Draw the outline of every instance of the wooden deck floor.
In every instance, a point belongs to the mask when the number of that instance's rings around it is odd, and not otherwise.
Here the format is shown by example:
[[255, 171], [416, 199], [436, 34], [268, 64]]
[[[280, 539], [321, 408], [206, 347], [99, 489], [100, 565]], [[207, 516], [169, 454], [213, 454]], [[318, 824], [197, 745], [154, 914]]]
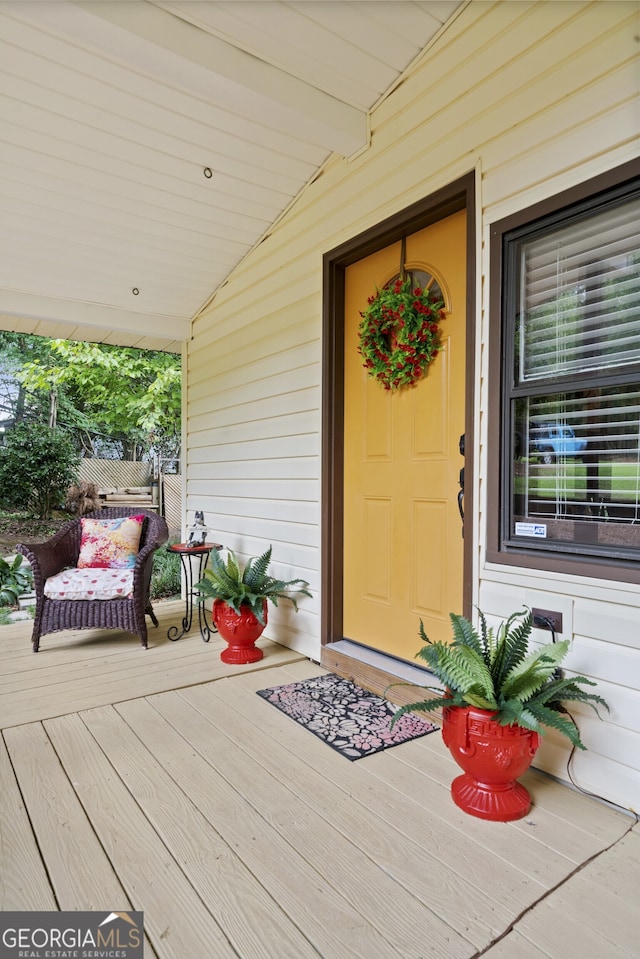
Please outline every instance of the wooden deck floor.
[[0, 628], [2, 667], [0, 694], [0, 910], [143, 910], [147, 940], [145, 959], [307, 959], [411, 959], [470, 959], [481, 955], [494, 959], [636, 959], [640, 929], [636, 899], [640, 873], [640, 837], [634, 819], [531, 771], [524, 779], [535, 801], [529, 817], [514, 824], [486, 823], [463, 814], [450, 800], [449, 785], [457, 770], [436, 733], [351, 764], [254, 694], [258, 689], [324, 672], [297, 654], [267, 642], [261, 667], [223, 667], [217, 643], [203, 644], [196, 631], [175, 644], [166, 641], [166, 629], [181, 616], [181, 606], [165, 603], [146, 652], [129, 636], [82, 633], [45, 636], [40, 654], [30, 653], [28, 624]]

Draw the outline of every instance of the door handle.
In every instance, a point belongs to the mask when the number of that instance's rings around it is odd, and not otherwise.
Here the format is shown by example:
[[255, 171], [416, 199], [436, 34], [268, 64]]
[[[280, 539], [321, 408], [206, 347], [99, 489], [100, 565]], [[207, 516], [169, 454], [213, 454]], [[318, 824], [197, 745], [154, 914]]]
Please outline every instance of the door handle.
[[[459, 475], [459, 485], [460, 487], [457, 498], [458, 507], [461, 519], [463, 524], [462, 529], [462, 535], [464, 538], [464, 467], [461, 467]], [[465, 435], [464, 433], [459, 436], [459, 449], [460, 455], [464, 457], [465, 453]]]

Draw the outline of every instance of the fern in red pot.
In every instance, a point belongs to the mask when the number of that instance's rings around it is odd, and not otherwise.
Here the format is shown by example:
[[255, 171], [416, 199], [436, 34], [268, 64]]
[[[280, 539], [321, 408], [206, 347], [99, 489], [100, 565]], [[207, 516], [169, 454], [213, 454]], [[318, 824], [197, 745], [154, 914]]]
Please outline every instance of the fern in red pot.
[[445, 688], [422, 686], [436, 695], [400, 708], [394, 718], [394, 723], [404, 712], [443, 710], [443, 740], [464, 772], [451, 786], [453, 799], [464, 811], [481, 818], [503, 821], [520, 818], [529, 812], [530, 794], [517, 780], [530, 766], [546, 727], [553, 727], [568, 738], [575, 747], [585, 749], [578, 728], [562, 704], [569, 701], [587, 703], [597, 711], [597, 704], [609, 709], [603, 698], [584, 687], [596, 685], [584, 676], [565, 677], [559, 665], [569, 652], [568, 640], [528, 649], [533, 620], [529, 610], [513, 614], [495, 630], [488, 627], [484, 614], [479, 610], [479, 630], [464, 616], [450, 614], [454, 639], [451, 644], [430, 641], [421, 622], [420, 635], [425, 644], [417, 655]]
[[218, 551], [214, 550], [211, 555], [211, 565], [205, 571], [201, 580], [196, 587], [200, 595], [213, 600], [213, 619], [221, 637], [227, 642], [228, 646], [220, 655], [223, 662], [239, 664], [255, 662], [263, 658], [263, 650], [254, 645], [266, 626], [268, 601], [277, 606], [280, 600], [289, 601], [297, 612], [297, 596], [311, 596], [307, 582], [301, 579], [286, 581], [271, 577], [268, 572], [272, 551], [270, 547], [258, 557], [251, 557], [243, 567], [232, 550], [227, 550], [227, 560], [223, 560]]

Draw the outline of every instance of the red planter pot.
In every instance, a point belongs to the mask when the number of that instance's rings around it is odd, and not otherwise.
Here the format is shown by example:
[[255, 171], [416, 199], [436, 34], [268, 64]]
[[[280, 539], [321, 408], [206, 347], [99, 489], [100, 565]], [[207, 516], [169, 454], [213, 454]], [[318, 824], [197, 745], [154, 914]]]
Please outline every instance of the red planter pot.
[[264, 626], [250, 610], [241, 606], [242, 612], [239, 616], [233, 608], [229, 606], [221, 600], [214, 600], [212, 615], [220, 636], [227, 642], [228, 646], [221, 652], [220, 657], [223, 662], [230, 664], [244, 664], [256, 662], [263, 658], [263, 650], [255, 646], [255, 641], [261, 636], [267, 622], [267, 600], [264, 599]]
[[480, 818], [496, 821], [509, 821], [521, 818], [530, 811], [530, 797], [528, 791], [517, 780], [529, 767], [541, 743], [540, 734], [517, 726], [501, 726], [491, 718], [492, 712], [472, 707], [460, 708], [443, 709], [443, 741], [464, 773], [452, 782], [451, 793], [455, 803], [466, 812]]

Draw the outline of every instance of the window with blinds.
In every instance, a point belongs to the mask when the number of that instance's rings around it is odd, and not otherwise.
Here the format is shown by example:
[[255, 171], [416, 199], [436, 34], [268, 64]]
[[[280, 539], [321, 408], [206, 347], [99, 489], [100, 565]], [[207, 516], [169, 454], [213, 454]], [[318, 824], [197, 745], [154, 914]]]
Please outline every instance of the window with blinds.
[[526, 549], [640, 562], [640, 182], [631, 181], [507, 233], [503, 239], [503, 443], [505, 471], [503, 478], [502, 542]]

